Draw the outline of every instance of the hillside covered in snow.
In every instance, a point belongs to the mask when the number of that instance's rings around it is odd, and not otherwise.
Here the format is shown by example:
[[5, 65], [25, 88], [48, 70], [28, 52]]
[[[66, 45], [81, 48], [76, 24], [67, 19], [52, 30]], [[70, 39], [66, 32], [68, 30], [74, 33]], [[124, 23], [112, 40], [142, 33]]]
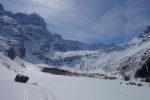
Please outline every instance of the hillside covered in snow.
[[[128, 83], [122, 80], [109, 80], [93, 78], [83, 77], [69, 76], [55, 75], [41, 72], [40, 68], [30, 63], [24, 61], [17, 57], [14, 61], [9, 58], [0, 54], [0, 90], [1, 88], [0, 96], [0, 100], [52, 100], [94, 100], [92, 99], [97, 100], [101, 99], [106, 100], [121, 100], [119, 99], [126, 100], [140, 100], [144, 98], [144, 100], [149, 100], [150, 97], [149, 92], [150, 92], [149, 85], [146, 83], [142, 83], [143, 86], [138, 87], [137, 85], [131, 86], [133, 85], [125, 85]], [[17, 74], [21, 74], [25, 75], [29, 77], [29, 81], [26, 83], [19, 83], [14, 81], [15, 78]], [[139, 82], [136, 83], [139, 84]], [[23, 67], [22, 65], [23, 62]]]
[[[150, 86], [148, 82], [150, 82], [149, 75], [150, 77], [150, 26], [147, 27], [147, 29], [128, 43], [123, 45], [107, 44], [97, 43], [99, 44], [86, 44], [78, 41], [66, 40], [61, 37], [61, 35], [52, 33], [48, 30], [47, 25], [43, 18], [36, 13], [29, 14], [21, 13], [13, 13], [5, 10], [2, 4], [0, 4], [0, 91], [0, 100], [101, 100], [99, 99], [106, 100], [149, 100], [150, 96]], [[29, 79], [28, 83], [23, 82], [24, 78], [20, 76], [22, 75]], [[18, 76], [21, 81], [16, 81], [17, 76]]]
[[[149, 64], [150, 60], [150, 38], [150, 27], [148, 26], [146, 30], [138, 36], [136, 37], [130, 42], [127, 44], [119, 46], [125, 49], [117, 51], [119, 50], [113, 49], [114, 50], [110, 51], [109, 52], [110, 48], [108, 49], [93, 51], [71, 51], [63, 53], [57, 52], [55, 54], [54, 58], [58, 63], [58, 65], [67, 66], [71, 67], [74, 66], [75, 68], [75, 70], [81, 70], [89, 72], [105, 73], [118, 74], [123, 76], [126, 75], [130, 75], [133, 77], [148, 77], [150, 74], [150, 68]], [[138, 74], [138, 72], [136, 72], [141, 70], [142, 69], [144, 73], [144, 75]]]
[[[117, 46], [117, 45], [113, 44], [109, 44], [105, 45], [100, 43], [101, 44], [93, 44], [89, 45], [78, 41], [64, 40], [60, 35], [52, 33], [47, 29], [47, 25], [43, 18], [39, 15], [35, 13], [30, 14], [18, 13], [14, 14], [11, 12], [5, 10], [2, 4], [0, 4], [0, 49], [1, 53], [13, 60], [17, 57], [23, 58], [22, 59], [33, 64], [44, 64], [55, 67], [60, 68], [66, 68], [73, 71], [78, 71], [98, 73], [104, 73], [115, 74], [123, 76], [125, 75], [129, 75], [133, 77], [148, 77], [150, 73], [149, 74], [150, 68], [149, 64], [150, 34], [150, 27], [148, 26], [146, 30], [127, 44]], [[140, 75], [141, 71], [144, 71], [145, 75]]]
[[47, 28], [47, 24], [46, 23], [42, 17], [36, 13], [29, 14], [21, 13], [14, 13], [5, 10], [2, 4], [0, 4], [0, 36], [1, 36], [8, 39], [10, 41], [15, 40], [19, 46], [13, 46], [12, 49], [13, 47], [16, 51], [16, 54], [21, 53], [17, 56], [23, 57], [26, 60], [32, 63], [36, 63], [36, 64], [40, 62], [45, 63], [51, 63], [51, 61], [50, 57], [53, 57], [55, 52], [77, 51], [78, 50], [98, 50], [117, 46], [113, 44], [109, 44], [105, 45], [101, 43], [97, 44], [93, 44], [91, 45], [83, 43], [78, 41], [66, 40], [61, 37], [61, 35], [55, 33], [51, 33]]

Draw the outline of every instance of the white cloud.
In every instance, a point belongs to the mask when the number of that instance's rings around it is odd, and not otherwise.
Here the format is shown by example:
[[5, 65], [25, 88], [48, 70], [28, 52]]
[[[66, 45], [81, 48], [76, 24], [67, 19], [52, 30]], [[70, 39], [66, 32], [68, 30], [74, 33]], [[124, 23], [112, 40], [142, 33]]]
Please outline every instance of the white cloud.
[[123, 38], [121, 38], [122, 42], [130, 39], [134, 36], [138, 29], [138, 31], [139, 31], [143, 30], [146, 25], [149, 25], [150, 21], [150, 1], [148, 0], [111, 0], [110, 1], [104, 0], [79, 0], [81, 1], [75, 0], [29, 0], [31, 1], [25, 0], [2, 0], [2, 1], [8, 10], [12, 10], [16, 12], [25, 12], [27, 13], [36, 12], [43, 16], [47, 23], [48, 23], [49, 29], [63, 35], [65, 38], [70, 39], [79, 40], [85, 42], [97, 41], [102, 41], [107, 42], [105, 41], [113, 42], [114, 39], [119, 37], [123, 37], [124, 37], [124, 41]]
[[[104, 41], [110, 41], [113, 39], [117, 38], [117, 39], [122, 36], [122, 42], [126, 42], [133, 38], [137, 33], [138, 32], [142, 31], [147, 27], [145, 26], [150, 25], [150, 1], [146, 0], [135, 0], [137, 1], [131, 0], [127, 0], [129, 1], [124, 2], [121, 4], [117, 5], [108, 11], [102, 16], [100, 17], [98, 21], [92, 24], [91, 25], [89, 29], [84, 32], [82, 32], [82, 36], [85, 32], [85, 36], [89, 37], [93, 37], [93, 40], [95, 37], [95, 39], [99, 38], [99, 40]], [[86, 35], [87, 34], [89, 35]]]

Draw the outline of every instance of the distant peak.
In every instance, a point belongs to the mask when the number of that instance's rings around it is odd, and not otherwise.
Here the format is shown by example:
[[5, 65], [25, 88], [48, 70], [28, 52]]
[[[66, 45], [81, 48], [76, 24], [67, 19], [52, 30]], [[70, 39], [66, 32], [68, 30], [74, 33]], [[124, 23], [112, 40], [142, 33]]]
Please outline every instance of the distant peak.
[[21, 13], [17, 13], [16, 12], [15, 17], [17, 21], [18, 22], [23, 25], [28, 25], [29, 24], [39, 26], [43, 26], [41, 27], [46, 28], [47, 27], [45, 22], [43, 18], [38, 14], [37, 13], [27, 14]]
[[144, 33], [149, 33], [150, 31], [150, 26], [147, 26], [146, 31], [145, 29]]
[[4, 11], [2, 10], [4, 10], [3, 4], [0, 3], [0, 10]]
[[34, 12], [29, 15], [34, 16], [42, 17], [37, 13]]

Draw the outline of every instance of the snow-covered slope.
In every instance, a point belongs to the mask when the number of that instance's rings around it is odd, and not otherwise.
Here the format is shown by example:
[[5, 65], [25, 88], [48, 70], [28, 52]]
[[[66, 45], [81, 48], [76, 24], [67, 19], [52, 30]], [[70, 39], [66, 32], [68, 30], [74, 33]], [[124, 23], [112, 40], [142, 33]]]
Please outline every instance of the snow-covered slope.
[[[126, 75], [136, 76], [137, 69], [138, 70], [142, 68], [142, 67], [147, 66], [148, 73], [147, 71], [143, 72], [146, 73], [145, 77], [146, 77], [150, 74], [149, 72], [150, 68], [149, 64], [150, 54], [150, 30], [148, 26], [147, 29], [137, 37], [136, 37], [129, 43], [125, 45], [122, 45], [122, 48], [126, 48], [121, 51], [119, 51], [115, 50], [107, 52], [108, 50], [109, 49], [105, 49], [100, 51], [76, 51], [61, 53], [60, 52], [56, 53], [55, 54], [53, 62], [54, 61], [55, 61], [54, 65], [57, 66], [61, 65], [62, 66], [66, 66], [70, 67], [74, 66], [77, 71], [77, 69], [79, 70], [93, 72], [102, 73], [102, 72], [115, 74]], [[137, 76], [140, 77], [140, 76], [141, 75]]]
[[[103, 72], [117, 74], [122, 74], [120, 75], [128, 74], [135, 77], [137, 70], [144, 67], [148, 65], [148, 70], [149, 72], [149, 67], [150, 37], [150, 27], [146, 27], [148, 28], [142, 34], [135, 38], [129, 43], [125, 45], [117, 46], [114, 44], [102, 45], [104, 44], [96, 44], [90, 45], [82, 43], [78, 41], [64, 40], [60, 35], [51, 33], [47, 28], [46, 24], [43, 18], [39, 15], [35, 13], [31, 14], [18, 13], [16, 14], [10, 13], [12, 12], [5, 11], [2, 5], [0, 5], [0, 47], [1, 53], [13, 59], [19, 56], [24, 59], [24, 60], [34, 64], [46, 64], [51, 65], [55, 67], [69, 67], [73, 68], [77, 70], [84, 71], [96, 72], [100, 73]], [[146, 71], [146, 77], [150, 73]]]
[[[0, 100], [101, 100], [140, 100], [144, 98], [144, 100], [149, 100], [150, 97], [149, 92], [148, 84], [142, 83], [143, 87], [133, 86], [127, 86], [125, 81], [119, 80], [107, 80], [95, 78], [90, 78], [71, 76], [66, 76], [54, 75], [47, 73], [41, 72], [41, 66], [48, 67], [61, 67], [70, 68], [69, 70], [75, 71], [95, 73], [101, 73], [125, 75], [125, 74], [133, 76], [137, 75], [140, 78], [141, 72], [145, 72], [142, 76], [147, 77], [150, 73], [150, 29], [149, 27], [139, 36], [132, 40], [129, 44], [121, 46], [117, 46], [113, 44], [106, 45], [100, 44], [89, 45], [76, 41], [64, 40], [61, 36], [57, 34], [53, 34], [47, 30], [46, 24], [43, 18], [36, 13], [30, 14], [25, 14], [21, 13], [13, 14], [11, 12], [5, 11], [2, 4], [0, 4], [0, 91]], [[29, 77], [29, 81], [26, 83], [18, 83], [14, 81], [17, 74], [21, 74], [25, 75]], [[49, 65], [42, 64], [44, 63], [49, 64]]]
[[119, 50], [123, 49], [119, 47], [114, 44], [109, 44], [105, 45], [101, 43], [97, 44], [93, 44], [91, 45], [83, 43], [78, 41], [66, 40], [64, 39], [58, 34], [51, 33], [47, 28], [46, 22], [44, 20], [41, 16], [35, 13], [30, 14], [18, 13], [14, 14], [11, 12], [5, 10], [2, 4], [0, 6], [0, 36], [2, 36], [10, 40], [16, 40], [20, 45], [14, 47], [20, 52], [16, 52], [20, 57], [24, 57], [25, 60], [30, 62], [33, 63], [50, 63], [52, 59], [49, 58], [52, 57], [53, 57], [54, 53], [57, 52], [75, 51], [80, 50], [98, 50], [110, 48], [114, 48], [118, 50]]
[[[122, 75], [127, 74], [133, 76], [136, 74], [137, 69], [144, 67], [142, 66], [148, 62], [149, 62], [150, 54], [150, 42], [149, 35], [150, 37], [150, 32], [147, 28], [146, 33], [144, 32], [139, 36], [135, 38], [128, 44], [129, 46], [130, 47], [122, 51], [117, 52], [115, 51], [108, 53], [102, 52], [96, 56], [99, 58], [89, 59], [83, 60], [84, 65], [83, 68], [84, 69], [95, 69], [96, 67], [96, 70], [103, 70], [103, 71], [116, 73], [116, 72]], [[149, 71], [150, 67], [150, 66], [147, 66]]]
[[[122, 84], [120, 84], [120, 80], [108, 80], [93, 78], [76, 77], [74, 76], [70, 77], [68, 76], [64, 76], [48, 74], [41, 72], [40, 71], [35, 65], [28, 63], [18, 58], [17, 57], [14, 61], [5, 56], [1, 54], [0, 55], [0, 90], [1, 88], [0, 95], [0, 100], [52, 100], [101, 100], [99, 99], [108, 100], [140, 100], [144, 98], [144, 100], [149, 100], [150, 96], [149, 94], [150, 90], [148, 87], [148, 84], [144, 83], [141, 83], [145, 86], [141, 87], [135, 86], [129, 86], [125, 84], [127, 83], [122, 81]], [[18, 83], [14, 81], [15, 76], [19, 73], [20, 73], [24, 75], [29, 76], [29, 81], [26, 83]], [[25, 67], [22, 66], [22, 62], [23, 63]], [[11, 67], [5, 67], [9, 65]]]

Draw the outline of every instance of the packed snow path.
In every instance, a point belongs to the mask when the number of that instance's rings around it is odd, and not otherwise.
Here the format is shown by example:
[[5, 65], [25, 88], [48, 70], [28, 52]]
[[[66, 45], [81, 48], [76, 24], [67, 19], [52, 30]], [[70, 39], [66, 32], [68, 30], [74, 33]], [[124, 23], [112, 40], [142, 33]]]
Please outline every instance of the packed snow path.
[[0, 82], [0, 100], [56, 100], [56, 98], [52, 92], [47, 89], [43, 87], [41, 89], [41, 87], [28, 84], [18, 83], [13, 82], [9, 81], [2, 81], [4, 82]]
[[28, 100], [28, 92], [26, 88], [24, 86], [24, 96], [22, 100]]
[[42, 89], [45, 96], [45, 100], [56, 100], [56, 98], [54, 94], [52, 94], [54, 93], [50, 91], [50, 90], [43, 86], [40, 86], [41, 90]]

